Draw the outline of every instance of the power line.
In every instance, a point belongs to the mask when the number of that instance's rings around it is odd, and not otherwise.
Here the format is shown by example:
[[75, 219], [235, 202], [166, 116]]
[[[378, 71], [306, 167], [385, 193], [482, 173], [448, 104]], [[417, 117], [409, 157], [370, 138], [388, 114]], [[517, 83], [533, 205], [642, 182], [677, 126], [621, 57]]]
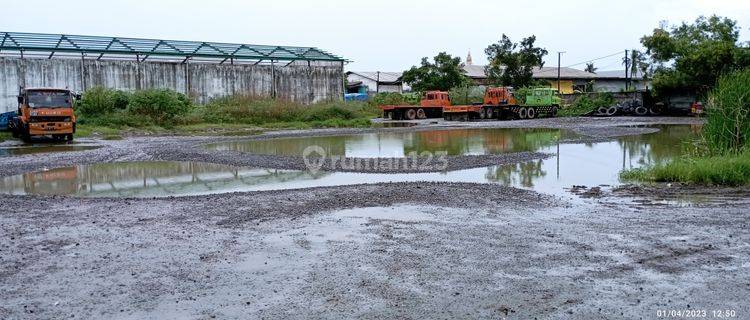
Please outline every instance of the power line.
[[605, 56], [593, 59], [591, 59], [581, 62], [574, 64], [572, 64], [565, 67], [570, 67], [579, 65], [603, 59], [612, 57], [618, 55], [622, 54], [623, 51], [622, 50], [615, 53]]

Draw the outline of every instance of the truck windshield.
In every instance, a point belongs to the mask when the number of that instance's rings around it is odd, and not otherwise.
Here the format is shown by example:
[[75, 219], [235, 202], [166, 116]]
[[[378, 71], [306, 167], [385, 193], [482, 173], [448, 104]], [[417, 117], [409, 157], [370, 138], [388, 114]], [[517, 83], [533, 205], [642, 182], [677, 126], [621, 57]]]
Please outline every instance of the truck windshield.
[[27, 94], [27, 98], [28, 106], [32, 108], [49, 107], [71, 107], [71, 97], [70, 93], [62, 91], [28, 91]]

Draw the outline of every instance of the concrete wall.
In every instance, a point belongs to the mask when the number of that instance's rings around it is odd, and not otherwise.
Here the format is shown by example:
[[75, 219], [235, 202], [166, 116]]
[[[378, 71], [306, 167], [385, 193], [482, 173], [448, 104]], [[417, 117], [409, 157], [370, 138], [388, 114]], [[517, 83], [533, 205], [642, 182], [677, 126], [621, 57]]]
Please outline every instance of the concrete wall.
[[343, 71], [341, 63], [295, 63], [288, 66], [276, 64], [273, 68], [269, 65], [245, 65], [154, 62], [78, 60], [74, 59], [40, 59], [0, 58], [0, 112], [15, 110], [17, 106], [16, 101], [19, 86], [36, 87], [57, 87], [80, 91], [96, 86], [100, 86], [129, 91], [151, 88], [167, 88], [188, 94], [197, 103], [205, 103], [214, 98], [235, 94], [263, 96], [271, 96], [303, 103], [342, 99], [343, 93], [342, 81]]

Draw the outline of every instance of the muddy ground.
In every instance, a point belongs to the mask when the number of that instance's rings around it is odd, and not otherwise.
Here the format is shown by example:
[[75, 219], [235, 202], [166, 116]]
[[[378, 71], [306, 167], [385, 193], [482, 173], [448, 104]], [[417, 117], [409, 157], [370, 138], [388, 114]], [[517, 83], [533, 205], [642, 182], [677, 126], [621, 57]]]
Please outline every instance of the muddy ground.
[[[750, 246], [748, 189], [726, 189], [722, 192], [690, 187], [628, 186], [606, 191], [604, 195], [575, 201], [497, 185], [450, 183], [392, 183], [382, 184], [155, 199], [85, 199], [68, 197], [0, 196], [5, 208], [0, 216], [0, 319], [54, 318], [167, 319], [339, 318], [420, 318], [607, 319], [657, 318], [660, 310], [706, 310], [709, 318], [717, 310], [733, 310], [737, 319], [750, 318]], [[0, 177], [45, 168], [100, 162], [147, 160], [189, 160], [283, 168], [300, 168], [300, 158], [207, 152], [193, 146], [238, 137], [130, 137], [121, 141], [80, 140], [103, 148], [78, 152], [0, 158]], [[645, 129], [614, 126], [662, 123], [699, 124], [692, 118], [563, 118], [526, 121], [422, 124], [415, 127], [374, 130], [423, 130], [446, 127], [526, 126], [573, 129], [593, 139], [605, 139], [624, 134], [638, 134]], [[455, 157], [456, 168], [474, 166], [476, 161], [520, 161], [545, 155], [513, 154], [506, 157]], [[352, 133], [372, 131], [353, 129], [279, 132], [253, 137], [258, 140], [279, 136]], [[712, 199], [730, 193], [721, 200], [693, 202], [670, 201], [694, 196]]]

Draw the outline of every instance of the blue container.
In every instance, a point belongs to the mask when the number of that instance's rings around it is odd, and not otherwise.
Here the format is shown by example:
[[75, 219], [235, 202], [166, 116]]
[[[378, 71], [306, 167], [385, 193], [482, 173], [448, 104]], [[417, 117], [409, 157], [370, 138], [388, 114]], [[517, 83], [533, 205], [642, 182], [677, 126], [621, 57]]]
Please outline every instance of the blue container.
[[367, 93], [347, 93], [349, 94], [345, 94], [344, 97], [345, 101], [367, 101], [369, 97], [368, 97]]
[[9, 111], [11, 112], [7, 112], [0, 114], [0, 130], [4, 131], [9, 129], [8, 125], [11, 119], [16, 116], [16, 111]]

